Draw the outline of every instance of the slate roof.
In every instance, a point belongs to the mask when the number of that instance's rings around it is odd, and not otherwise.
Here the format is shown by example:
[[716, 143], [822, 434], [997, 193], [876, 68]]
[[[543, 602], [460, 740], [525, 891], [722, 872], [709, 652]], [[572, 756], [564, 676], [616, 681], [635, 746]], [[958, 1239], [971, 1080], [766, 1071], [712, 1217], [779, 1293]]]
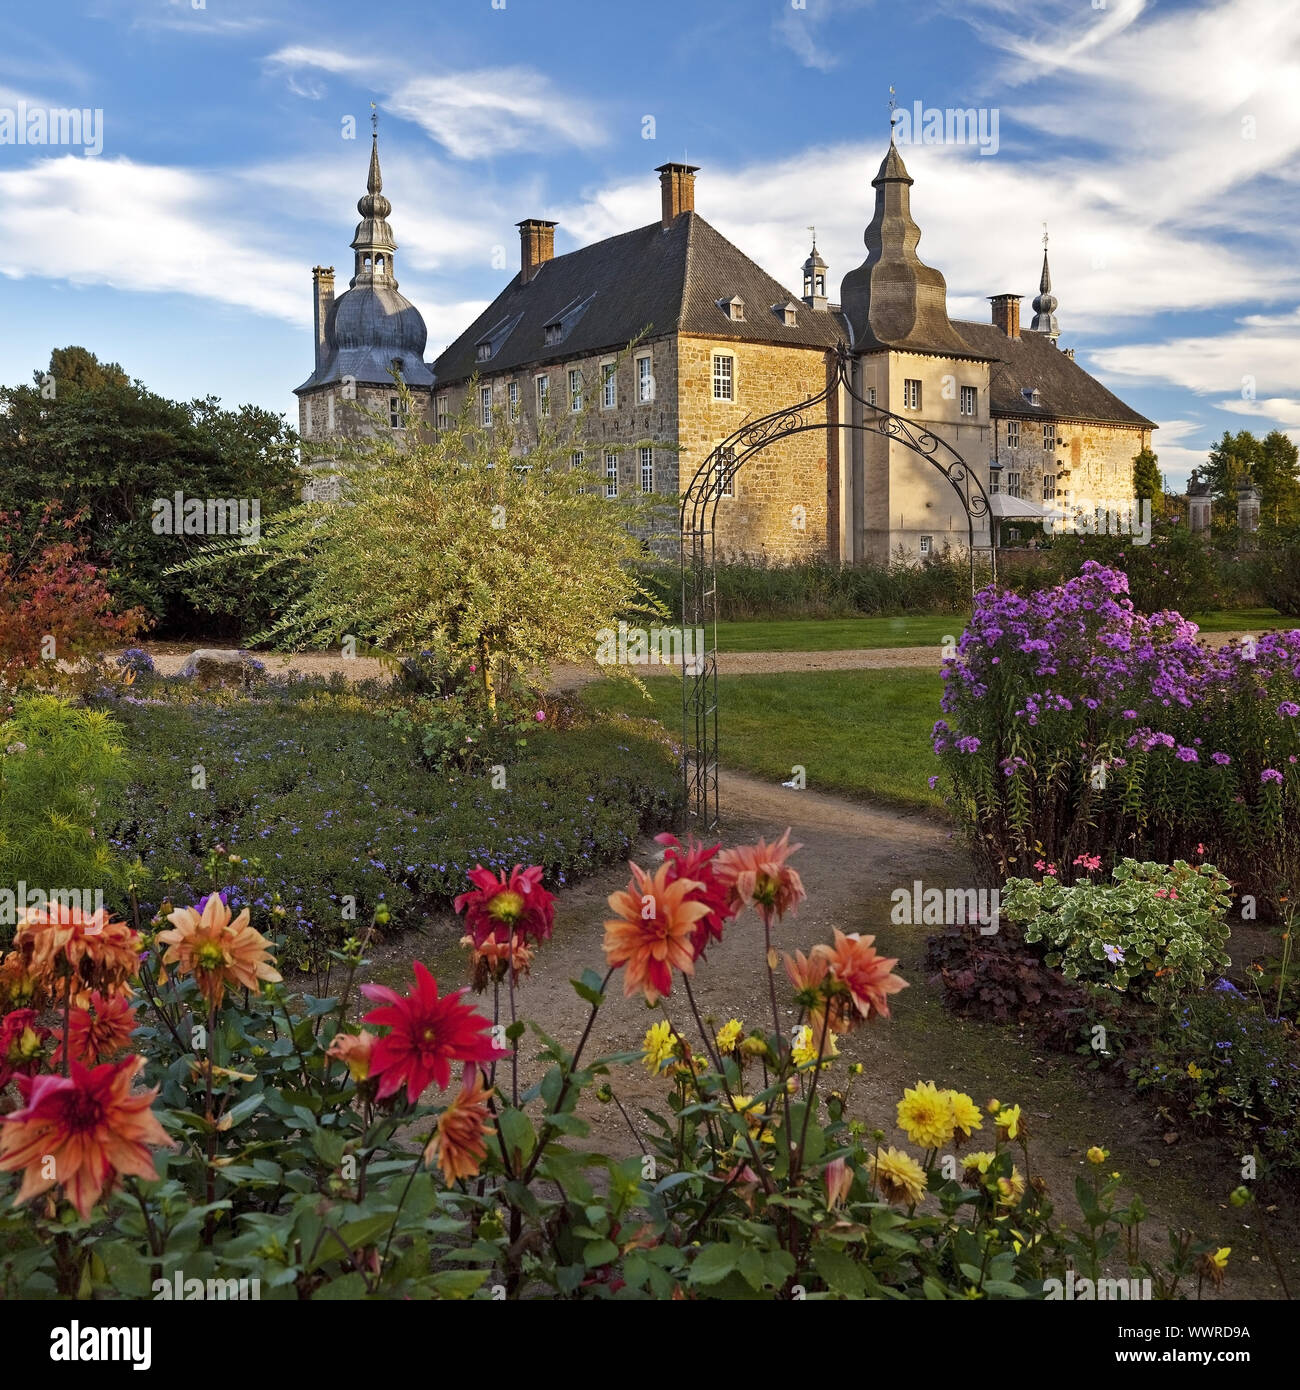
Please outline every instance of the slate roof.
[[[1041, 333], [1023, 329], [1019, 340], [1009, 339], [996, 325], [954, 320], [954, 327], [976, 352], [991, 359], [990, 364], [990, 414], [1003, 417], [1061, 419], [1118, 424], [1154, 429], [1157, 425], [1128, 406]], [[1034, 407], [1022, 394], [1022, 389], [1036, 389], [1040, 392], [1040, 406]]]
[[[660, 221], [545, 261], [528, 284], [521, 284], [519, 275], [433, 363], [436, 387], [460, 383], [477, 372], [493, 375], [527, 366], [558, 362], [603, 351], [618, 351], [643, 332], [651, 338], [674, 332], [735, 340], [833, 349], [841, 340], [842, 329], [831, 312], [811, 310], [693, 211], [681, 213], [665, 230]], [[518, 321], [486, 361], [477, 361], [477, 346], [501, 323], [517, 315]], [[546, 344], [545, 329], [579, 301], [587, 306], [573, 317], [559, 343]], [[716, 302], [737, 297], [745, 301], [745, 319], [733, 321]], [[797, 304], [797, 324], [788, 328], [773, 307]]]

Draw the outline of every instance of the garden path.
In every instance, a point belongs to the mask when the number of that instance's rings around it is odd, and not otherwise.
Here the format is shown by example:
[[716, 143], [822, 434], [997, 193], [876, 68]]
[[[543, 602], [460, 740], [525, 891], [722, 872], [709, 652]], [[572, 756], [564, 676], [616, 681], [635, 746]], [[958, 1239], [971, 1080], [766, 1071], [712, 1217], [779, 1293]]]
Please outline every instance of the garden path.
[[[841, 1041], [842, 1057], [865, 1064], [851, 1101], [852, 1112], [887, 1131], [891, 1143], [906, 1143], [891, 1122], [903, 1088], [924, 1079], [965, 1090], [982, 1103], [991, 1096], [1021, 1105], [1030, 1128], [1032, 1165], [1047, 1181], [1063, 1213], [1074, 1214], [1073, 1186], [1090, 1144], [1104, 1145], [1151, 1210], [1143, 1244], [1155, 1254], [1165, 1247], [1165, 1226], [1182, 1224], [1234, 1248], [1227, 1296], [1280, 1298], [1280, 1285], [1256, 1234], [1224, 1200], [1239, 1179], [1217, 1148], [1180, 1136], [1167, 1142], [1147, 1103], [1091, 1071], [1080, 1057], [1043, 1052], [1017, 1027], [965, 1020], [947, 1012], [923, 965], [928, 927], [889, 924], [890, 893], [919, 879], [927, 886], [954, 887], [974, 881], [967, 857], [943, 824], [920, 814], [883, 809], [812, 791], [786, 789], [743, 774], [722, 773], [723, 842], [734, 845], [792, 828], [792, 839], [804, 846], [793, 859], [809, 894], [805, 904], [774, 931], [778, 949], [792, 952], [831, 938], [832, 928], [876, 934], [878, 950], [893, 957], [910, 987], [892, 1000], [893, 1013]], [[568, 983], [588, 967], [603, 970], [601, 944], [606, 895], [626, 885], [627, 871], [619, 864], [560, 893], [554, 938], [538, 954], [533, 975], [520, 989], [519, 1010], [571, 1047], [586, 1022], [587, 1010]], [[696, 971], [695, 990], [702, 1014], [714, 1027], [735, 1016], [748, 1027], [771, 1024], [760, 924], [749, 913], [736, 921]], [[616, 975], [589, 1042], [588, 1057], [637, 1047], [646, 1028], [662, 1015], [623, 995]], [[448, 916], [429, 922], [431, 939], [416, 949], [441, 980], [456, 981], [463, 971], [459, 919]], [[636, 1067], [620, 1067], [612, 1078], [617, 1096], [635, 1121], [642, 1105], [663, 1111], [667, 1084]], [[582, 1111], [601, 1146], [620, 1155], [635, 1152], [636, 1143], [617, 1107], [584, 1100]], [[410, 938], [377, 952], [377, 976], [394, 985], [409, 979]], [[1293, 1232], [1274, 1230], [1274, 1245], [1290, 1255], [1287, 1282], [1300, 1290], [1300, 1242]], [[698, 1035], [678, 986], [667, 1004], [675, 1025], [689, 1040]], [[660, 848], [647, 838], [636, 847], [638, 862], [652, 864]], [[783, 1030], [795, 1023], [793, 1006], [780, 1002]], [[521, 1086], [539, 1079], [536, 1066], [521, 1066]], [[790, 997], [783, 973], [778, 977], [778, 1001]]]

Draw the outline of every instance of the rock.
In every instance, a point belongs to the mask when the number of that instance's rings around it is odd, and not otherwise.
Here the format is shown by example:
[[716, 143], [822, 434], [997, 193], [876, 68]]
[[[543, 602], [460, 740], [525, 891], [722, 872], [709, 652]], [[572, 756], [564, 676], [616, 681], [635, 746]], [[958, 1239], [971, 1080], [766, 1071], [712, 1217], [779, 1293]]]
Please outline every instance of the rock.
[[200, 689], [206, 689], [215, 686], [247, 686], [264, 671], [264, 666], [247, 652], [224, 649], [197, 649], [188, 656], [179, 671], [181, 677], [194, 680]]

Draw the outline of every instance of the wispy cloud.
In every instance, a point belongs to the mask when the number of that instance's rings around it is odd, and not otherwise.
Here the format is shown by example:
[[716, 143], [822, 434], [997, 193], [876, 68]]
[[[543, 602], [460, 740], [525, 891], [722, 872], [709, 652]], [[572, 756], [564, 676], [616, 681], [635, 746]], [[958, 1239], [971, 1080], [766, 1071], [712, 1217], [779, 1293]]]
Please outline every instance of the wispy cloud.
[[535, 147], [542, 142], [556, 142], [581, 148], [602, 145], [607, 137], [593, 107], [586, 100], [562, 94], [547, 77], [528, 67], [515, 66], [431, 74], [411, 70], [387, 57], [368, 57], [325, 47], [287, 46], [267, 57], [268, 71], [282, 75], [296, 94], [318, 99], [326, 90], [321, 76], [347, 77], [368, 82], [382, 94], [381, 105], [395, 115], [418, 125], [454, 159], [469, 160]]
[[836, 44], [837, 24], [842, 23], [849, 12], [869, 7], [874, 0], [782, 0], [781, 7], [772, 24], [773, 35], [779, 43], [791, 50], [805, 67], [825, 72], [838, 68], [843, 60]]

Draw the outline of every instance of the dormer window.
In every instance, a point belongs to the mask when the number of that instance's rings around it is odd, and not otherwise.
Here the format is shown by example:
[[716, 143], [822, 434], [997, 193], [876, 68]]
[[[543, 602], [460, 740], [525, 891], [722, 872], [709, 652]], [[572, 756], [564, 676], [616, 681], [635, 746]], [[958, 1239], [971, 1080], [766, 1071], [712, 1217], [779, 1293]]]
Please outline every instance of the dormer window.
[[719, 305], [732, 321], [745, 321], [745, 310], [744, 301], [738, 297], [734, 297], [729, 300], [718, 300]]
[[1041, 402], [1040, 392], [1038, 388], [1022, 388], [1021, 395], [1032, 407], [1041, 407]]
[[478, 344], [476, 350], [476, 360], [480, 361], [486, 361], [490, 359], [492, 355], [492, 345], [490, 341], [486, 341]]
[[560, 344], [564, 332], [562, 323], [556, 322], [544, 326], [544, 344], [550, 346]]
[[784, 326], [793, 327], [797, 326], [797, 318], [798, 306], [791, 302], [781, 304], [772, 305], [772, 311], [781, 318]]

